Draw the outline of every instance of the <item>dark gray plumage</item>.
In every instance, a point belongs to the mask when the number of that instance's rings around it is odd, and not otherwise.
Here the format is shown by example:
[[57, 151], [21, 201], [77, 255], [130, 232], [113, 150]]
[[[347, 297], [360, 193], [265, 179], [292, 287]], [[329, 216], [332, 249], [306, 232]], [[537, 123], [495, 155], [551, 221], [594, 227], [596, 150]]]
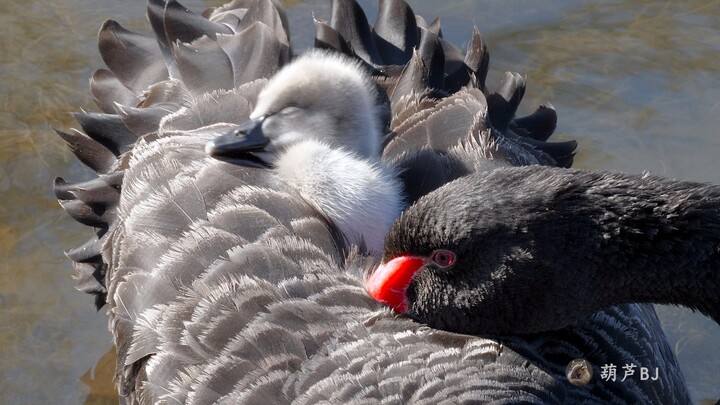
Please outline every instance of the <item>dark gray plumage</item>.
[[720, 186], [666, 180], [652, 176], [536, 167], [505, 167], [469, 176], [447, 185], [424, 197], [406, 211], [390, 231], [386, 240], [385, 260], [405, 256], [431, 257], [433, 251], [443, 248], [456, 256], [453, 264], [441, 268], [430, 259], [417, 269], [406, 288], [409, 315], [434, 327], [469, 334], [495, 335], [544, 332], [574, 325], [594, 312], [624, 303], [655, 303], [683, 305], [720, 320]]
[[[95, 238], [84, 248], [73, 252], [79, 287], [96, 295], [98, 307], [106, 303], [117, 352], [117, 374], [122, 403], [284, 403], [439, 402], [446, 399], [502, 403], [647, 403], [667, 400], [690, 401], [683, 379], [651, 307], [632, 305], [610, 308], [571, 328], [529, 338], [514, 337], [499, 341], [433, 330], [383, 308], [366, 294], [362, 280], [370, 264], [361, 256], [350, 256], [335, 229], [324, 216], [253, 159], [222, 162], [206, 157], [202, 146], [209, 140], [246, 121], [267, 78], [289, 60], [287, 24], [283, 11], [270, 1], [248, 0], [209, 10], [200, 17], [185, 11], [177, 2], [150, 1], [148, 15], [160, 45], [151, 62], [145, 60], [147, 40], [123, 33], [120, 37], [140, 53], [126, 56], [153, 67], [163, 59], [168, 73], [127, 74], [119, 60], [93, 77], [92, 92], [103, 112], [120, 117], [125, 127], [139, 138], [134, 140], [123, 131], [97, 139], [110, 140], [109, 146], [83, 134], [65, 137], [79, 158], [97, 170], [100, 181], [89, 188], [108, 196], [121, 188], [118, 198], [99, 199], [83, 192], [84, 186], [57, 181], [56, 195], [73, 216], [97, 226]], [[454, 178], [496, 164], [569, 164], [575, 144], [564, 144], [565, 157], [544, 151], [545, 143], [531, 144], [528, 139], [546, 137], [554, 125], [554, 112], [524, 123], [512, 119], [504, 132], [493, 128], [486, 114], [485, 84], [487, 53], [479, 35], [474, 35], [467, 58], [441, 38], [439, 24], [426, 25], [400, 0], [383, 1], [375, 31], [353, 1], [335, 1], [331, 24], [320, 23], [319, 41], [363, 58], [375, 76], [386, 108], [387, 145], [397, 143], [383, 158], [419, 175], [405, 178], [405, 189], [416, 198]], [[597, 380], [580, 389], [565, 380], [565, 364], [580, 356], [595, 364], [662, 363], [660, 380], [649, 382], [630, 381], [620, 385]], [[184, 45], [201, 54], [218, 55], [218, 46], [206, 38], [215, 39], [234, 66], [250, 66], [240, 73], [234, 70], [231, 89], [226, 76], [208, 79], [217, 90], [209, 91], [199, 80], [202, 58], [186, 57]], [[442, 114], [455, 114], [467, 128], [454, 130], [455, 141], [445, 141], [430, 123]], [[254, 26], [259, 36], [252, 53], [225, 46], [224, 35], [241, 36]], [[118, 119], [88, 114], [84, 128], [113, 128]], [[390, 56], [384, 47], [370, 44], [382, 38], [401, 49]], [[420, 161], [435, 161], [438, 174], [415, 169]], [[413, 49], [410, 69], [392, 64]], [[259, 62], [247, 63], [248, 52]]]

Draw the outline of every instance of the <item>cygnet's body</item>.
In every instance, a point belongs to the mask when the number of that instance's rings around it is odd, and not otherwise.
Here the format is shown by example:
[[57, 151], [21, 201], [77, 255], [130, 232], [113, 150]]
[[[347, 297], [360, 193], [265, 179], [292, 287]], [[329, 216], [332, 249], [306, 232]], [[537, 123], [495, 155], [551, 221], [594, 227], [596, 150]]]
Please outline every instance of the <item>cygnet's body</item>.
[[262, 161], [274, 167], [275, 171], [335, 224], [351, 244], [365, 247], [368, 252], [377, 255], [381, 253], [385, 234], [403, 208], [402, 187], [394, 170], [382, 164], [379, 159], [381, 139], [374, 84], [359, 64], [341, 55], [314, 51], [301, 57], [278, 72], [258, 96], [257, 105], [250, 116], [251, 120], [232, 133], [211, 142], [206, 149], [210, 155], [230, 157], [254, 152]]

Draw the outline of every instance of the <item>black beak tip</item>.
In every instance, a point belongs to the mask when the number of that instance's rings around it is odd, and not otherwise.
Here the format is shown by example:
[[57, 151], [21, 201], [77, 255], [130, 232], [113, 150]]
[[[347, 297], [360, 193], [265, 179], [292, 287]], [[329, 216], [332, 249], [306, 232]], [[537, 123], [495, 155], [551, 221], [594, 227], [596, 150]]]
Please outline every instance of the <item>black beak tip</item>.
[[215, 138], [205, 144], [205, 150], [206, 154], [212, 157], [219, 157], [224, 155], [223, 150], [222, 144], [218, 142], [218, 138]]

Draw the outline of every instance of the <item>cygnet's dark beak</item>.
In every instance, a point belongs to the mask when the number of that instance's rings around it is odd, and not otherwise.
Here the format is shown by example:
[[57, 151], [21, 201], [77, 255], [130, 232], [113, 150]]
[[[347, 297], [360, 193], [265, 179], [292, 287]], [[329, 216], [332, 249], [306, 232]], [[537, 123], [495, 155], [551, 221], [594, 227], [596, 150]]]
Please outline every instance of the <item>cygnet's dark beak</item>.
[[262, 151], [264, 147], [268, 145], [269, 139], [265, 137], [262, 131], [262, 125], [264, 118], [247, 121], [223, 135], [219, 136], [206, 144], [205, 149], [206, 153], [217, 158], [225, 157], [229, 158], [238, 157], [245, 157], [252, 152], [257, 152]]

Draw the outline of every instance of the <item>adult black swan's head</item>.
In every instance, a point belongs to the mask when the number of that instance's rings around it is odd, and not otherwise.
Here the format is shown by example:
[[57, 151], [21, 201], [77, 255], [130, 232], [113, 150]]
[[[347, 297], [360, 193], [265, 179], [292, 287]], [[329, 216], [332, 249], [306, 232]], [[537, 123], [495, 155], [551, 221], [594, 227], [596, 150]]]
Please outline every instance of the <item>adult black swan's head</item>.
[[387, 238], [383, 264], [368, 280], [368, 289], [375, 298], [434, 327], [470, 334], [501, 334], [542, 332], [572, 325], [596, 311], [625, 303], [655, 303], [684, 305], [720, 321], [720, 186], [666, 180], [652, 176], [533, 167], [521, 168], [508, 167], [472, 175], [447, 185], [423, 198], [407, 210], [392, 228]]

